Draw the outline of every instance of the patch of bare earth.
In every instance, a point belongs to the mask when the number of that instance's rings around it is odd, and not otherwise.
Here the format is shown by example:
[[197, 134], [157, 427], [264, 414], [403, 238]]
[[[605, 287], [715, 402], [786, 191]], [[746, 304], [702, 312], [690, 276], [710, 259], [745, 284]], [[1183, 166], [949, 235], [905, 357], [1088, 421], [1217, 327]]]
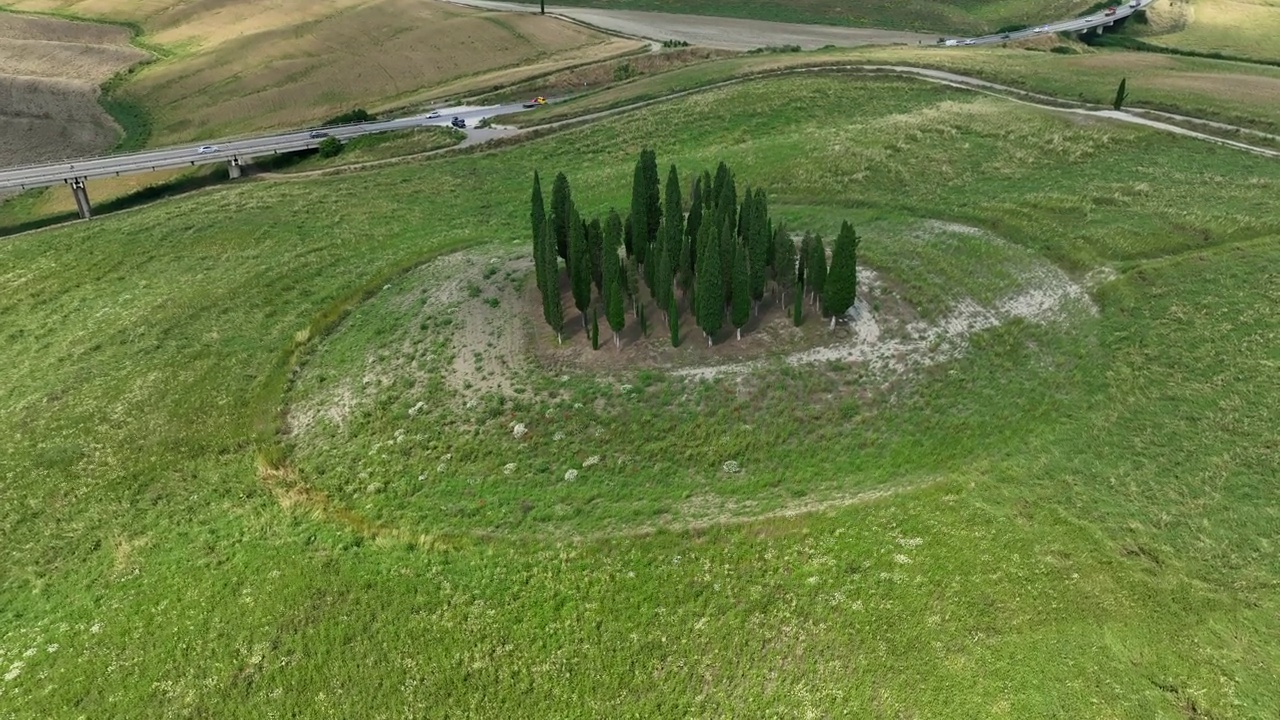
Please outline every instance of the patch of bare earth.
[[[452, 348], [455, 355], [446, 377], [449, 386], [466, 399], [493, 392], [510, 395], [513, 388], [512, 377], [522, 361], [524, 329], [520, 315], [511, 311], [519, 305], [519, 296], [512, 283], [500, 280], [495, 282], [484, 282], [482, 296], [465, 298], [459, 305]], [[491, 258], [488, 262], [471, 265], [471, 271], [463, 276], [464, 281], [479, 286], [488, 267], [497, 271], [493, 277], [502, 278], [509, 273], [516, 276], [528, 274], [533, 267], [532, 258]]]
[[[966, 350], [970, 336], [1017, 318], [1043, 324], [1065, 322], [1081, 313], [1097, 313], [1087, 290], [1047, 260], [1023, 277], [1023, 288], [1008, 295], [991, 305], [984, 305], [967, 298], [957, 299], [948, 314], [934, 322], [920, 319], [903, 323], [901, 313], [889, 314], [871, 309], [890, 299], [887, 285], [872, 268], [859, 267], [859, 294], [854, 306], [837, 327], [844, 330], [835, 342], [787, 355], [783, 361], [794, 367], [836, 362], [861, 365], [887, 381], [907, 372], [957, 358]], [[764, 366], [762, 360], [734, 363], [676, 369], [676, 375], [702, 380], [749, 373]], [[947, 232], [967, 234], [982, 242], [1002, 243], [1007, 242], [980, 229], [947, 223], [931, 223], [933, 228]]]
[[131, 46], [129, 32], [119, 27], [0, 13], [0, 167], [97, 154], [110, 147], [119, 138], [119, 128], [98, 103], [99, 85], [117, 73], [147, 58], [146, 53]]

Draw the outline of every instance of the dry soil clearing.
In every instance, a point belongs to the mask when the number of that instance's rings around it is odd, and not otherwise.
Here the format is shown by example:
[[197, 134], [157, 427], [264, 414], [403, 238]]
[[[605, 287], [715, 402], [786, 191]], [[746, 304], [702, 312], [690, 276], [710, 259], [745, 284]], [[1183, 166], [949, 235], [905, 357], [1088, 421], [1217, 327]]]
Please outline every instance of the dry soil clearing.
[[0, 13], [0, 167], [96, 153], [112, 146], [121, 131], [98, 103], [98, 86], [114, 74], [146, 58], [147, 54], [129, 44], [129, 31], [118, 27]]
[[642, 43], [617, 39], [551, 18], [477, 10], [426, 0], [226, 0], [193, 2], [117, 0], [19, 0], [16, 8], [59, 11], [140, 22], [149, 40], [175, 50], [175, 54], [142, 70], [124, 90], [155, 112], [153, 142], [187, 141], [268, 128], [301, 126], [359, 106], [372, 109], [409, 102], [434, 90], [464, 90], [463, 79], [480, 79], [496, 71], [532, 73], [628, 52], [643, 47]]

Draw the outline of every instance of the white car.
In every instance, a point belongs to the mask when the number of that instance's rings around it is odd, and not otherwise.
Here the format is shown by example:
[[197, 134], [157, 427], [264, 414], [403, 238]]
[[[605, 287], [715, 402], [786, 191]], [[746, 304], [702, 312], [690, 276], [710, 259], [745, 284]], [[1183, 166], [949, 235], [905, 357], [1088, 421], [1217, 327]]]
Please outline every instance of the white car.
[[957, 46], [960, 41], [952, 39], [954, 40], [949, 40], [945, 41], [944, 45], [948, 47]]
[[1034, 31], [1036, 33], [1043, 33], [1049, 31], [1049, 25], [1043, 25], [1035, 28]]
[[199, 148], [198, 150], [198, 154], [207, 154], [217, 152], [219, 148], [215, 146], [206, 145]]
[[975, 45], [976, 41], [973, 39], [968, 39], [963, 42], [963, 45], [970, 46]]
[[441, 112], [438, 110], [433, 110], [427, 115], [427, 119], [436, 119], [441, 117]]

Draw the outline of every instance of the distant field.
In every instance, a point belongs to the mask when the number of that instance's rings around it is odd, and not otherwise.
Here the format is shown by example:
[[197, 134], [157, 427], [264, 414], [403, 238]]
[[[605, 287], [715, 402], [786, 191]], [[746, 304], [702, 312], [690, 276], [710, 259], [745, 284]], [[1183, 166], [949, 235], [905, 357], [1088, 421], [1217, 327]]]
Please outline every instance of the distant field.
[[99, 85], [117, 72], [146, 58], [147, 54], [129, 45], [130, 33], [124, 28], [46, 18], [33, 18], [0, 11], [0, 167], [102, 152], [117, 140], [119, 129], [98, 103]]
[[[1280, 616], [1275, 424], [1280, 208], [1275, 162], [1137, 127], [1073, 118], [921, 82], [813, 77], [757, 82], [663, 105], [497, 152], [379, 169], [348, 177], [228, 186], [132, 212], [0, 242], [0, 668], [5, 712], [16, 717], [274, 717], [643, 718], [696, 717], [1082, 718], [1251, 720], [1280, 714]], [[844, 218], [857, 222], [869, 261], [932, 314], [1015, 287], [1028, 259], [1081, 284], [1094, 310], [1065, 323], [1012, 322], [977, 333], [956, 357], [882, 387], [858, 365], [768, 370], [755, 382], [688, 383], [661, 370], [533, 374], [521, 395], [460, 402], [436, 372], [459, 318], [433, 302], [429, 259], [463, 247], [481, 261], [528, 248], [531, 172], [565, 170], [586, 213], [626, 204], [635, 153], [648, 145], [685, 173], [726, 159], [790, 226], [826, 232]], [[350, 412], [283, 456], [266, 452], [282, 410], [318, 398]], [[521, 279], [478, 269], [481, 302]], [[975, 232], [918, 233], [937, 220]]]
[[1256, 60], [1280, 61], [1280, 0], [1162, 0], [1148, 11], [1151, 17], [1151, 30], [1160, 34], [1142, 37], [1148, 42], [1167, 47], [1213, 53]]
[[222, 136], [266, 128], [304, 125], [358, 106], [369, 108], [410, 101], [429, 91], [468, 79], [475, 83], [486, 73], [508, 69], [530, 73], [568, 63], [615, 55], [639, 47], [637, 43], [610, 38], [581, 27], [530, 15], [481, 12], [426, 0], [284, 0], [266, 5], [255, 0], [194, 3], [168, 2], [21, 0], [14, 7], [122, 19], [140, 23], [149, 41], [174, 50], [173, 55], [140, 71], [121, 90], [121, 96], [139, 102], [151, 112], [153, 144]]
[[[963, 34], [974, 34], [995, 29], [1004, 24], [1025, 23], [1069, 17], [1092, 4], [1084, 0], [1026, 0], [1019, 2], [1004, 0], [959, 0], [953, 3], [942, 0], [862, 0], [853, 3], [840, 0], [565, 0], [547, 4], [626, 10], [637, 10], [744, 18], [781, 22], [826, 24]], [[515, 0], [519, 2], [536, 4], [536, 0]]]
[[927, 48], [868, 47], [851, 50], [729, 58], [639, 78], [533, 113], [513, 115], [503, 122], [528, 126], [699, 87], [727, 79], [775, 69], [843, 63], [901, 65], [938, 68], [1060, 98], [1103, 104], [1111, 101], [1120, 79], [1127, 78], [1130, 97], [1128, 106], [1170, 111], [1280, 134], [1280, 69], [1257, 65], [1127, 51], [1106, 50], [1067, 55], [995, 47], [956, 51]]

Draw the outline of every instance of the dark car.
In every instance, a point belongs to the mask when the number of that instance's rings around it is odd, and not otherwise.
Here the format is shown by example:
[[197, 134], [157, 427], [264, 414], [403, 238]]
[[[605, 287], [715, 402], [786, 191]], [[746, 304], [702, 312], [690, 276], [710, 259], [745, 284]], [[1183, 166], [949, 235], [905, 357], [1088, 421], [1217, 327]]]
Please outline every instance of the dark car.
[[322, 131], [318, 130], [314, 130], [309, 133], [309, 137], [314, 139], [328, 137], [329, 133]]
[[451, 125], [456, 128], [466, 128], [466, 122], [463, 118], [455, 117], [451, 121]]
[[1001, 36], [1001, 39], [1006, 40], [1007, 40], [1011, 39], [1011, 35], [1007, 33]]

